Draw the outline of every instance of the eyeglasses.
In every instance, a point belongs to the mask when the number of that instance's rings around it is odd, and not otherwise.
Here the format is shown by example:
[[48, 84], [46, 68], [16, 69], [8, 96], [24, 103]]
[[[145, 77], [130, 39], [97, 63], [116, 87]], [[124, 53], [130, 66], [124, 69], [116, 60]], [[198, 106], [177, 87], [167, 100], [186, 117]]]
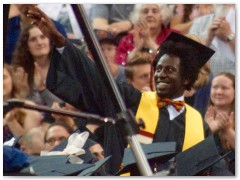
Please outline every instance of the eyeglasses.
[[56, 141], [57, 142], [60, 144], [64, 139], [65, 141], [66, 137], [54, 137], [56, 138], [51, 138], [47, 140], [46, 139], [46, 143], [52, 146], [55, 145]]

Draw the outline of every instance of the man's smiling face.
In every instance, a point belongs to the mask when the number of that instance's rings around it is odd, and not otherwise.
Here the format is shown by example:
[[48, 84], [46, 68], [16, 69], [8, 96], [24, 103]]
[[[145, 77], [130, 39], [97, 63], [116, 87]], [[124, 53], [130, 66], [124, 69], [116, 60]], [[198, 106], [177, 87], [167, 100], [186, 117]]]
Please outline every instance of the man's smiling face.
[[184, 83], [181, 77], [180, 70], [180, 58], [176, 56], [170, 56], [166, 54], [160, 58], [160, 59], [157, 64], [154, 74], [154, 80], [158, 96], [164, 98], [172, 98], [170, 99], [176, 98], [183, 95], [184, 90], [185, 88]]

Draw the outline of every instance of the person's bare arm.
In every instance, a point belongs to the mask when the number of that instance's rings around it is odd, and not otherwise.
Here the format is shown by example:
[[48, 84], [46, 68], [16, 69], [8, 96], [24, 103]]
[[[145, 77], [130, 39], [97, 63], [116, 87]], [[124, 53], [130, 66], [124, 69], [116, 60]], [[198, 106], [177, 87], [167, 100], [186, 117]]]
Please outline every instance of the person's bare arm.
[[219, 18], [215, 18], [208, 28], [208, 32], [207, 34], [203, 39], [203, 44], [206, 46], [210, 46], [212, 41], [215, 36], [215, 31], [219, 28], [221, 21]]
[[4, 123], [3, 124], [8, 126], [9, 129], [14, 136], [14, 137], [18, 137], [23, 135], [26, 131], [27, 130], [23, 128], [17, 120], [16, 118], [16, 114], [18, 110], [17, 108], [16, 108], [12, 110], [7, 113], [4, 119]]
[[231, 48], [234, 53], [235, 53], [235, 33], [232, 32], [230, 26], [230, 25], [225, 19], [221, 19], [221, 21], [219, 27], [215, 32], [216, 37], [217, 37], [227, 44], [228, 44], [230, 48]]
[[171, 21], [170, 28], [178, 31], [182, 33], [183, 34], [187, 34], [189, 30], [192, 25], [192, 20], [187, 22], [182, 22], [182, 16], [177, 15], [179, 16], [174, 16]]
[[124, 32], [128, 31], [132, 29], [132, 23], [128, 20], [117, 22], [116, 22], [109, 24], [108, 20], [103, 18], [95, 18], [92, 23], [93, 28], [96, 29], [100, 29], [105, 30], [110, 32], [114, 35], [116, 36], [117, 35], [123, 32]]

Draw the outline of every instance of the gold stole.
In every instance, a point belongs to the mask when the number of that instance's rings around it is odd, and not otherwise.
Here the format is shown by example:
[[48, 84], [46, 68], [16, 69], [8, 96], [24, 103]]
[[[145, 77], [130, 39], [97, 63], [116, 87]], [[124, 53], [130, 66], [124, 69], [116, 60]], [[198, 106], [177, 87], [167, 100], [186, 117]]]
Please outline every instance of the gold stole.
[[[136, 135], [140, 138], [139, 141], [143, 140], [142, 143], [152, 143], [153, 134], [155, 133], [155, 130], [157, 126], [159, 115], [159, 110], [157, 106], [157, 97], [156, 92], [144, 92], [146, 93], [142, 93], [142, 95], [138, 109], [136, 115], [136, 119], [142, 118], [144, 120], [145, 124], [145, 129], [141, 129], [141, 130], [140, 134]], [[184, 140], [183, 147], [182, 151], [183, 151], [193, 146], [203, 140], [204, 140], [204, 129], [202, 119], [200, 113], [190, 106], [185, 103], [186, 113], [185, 135]]]

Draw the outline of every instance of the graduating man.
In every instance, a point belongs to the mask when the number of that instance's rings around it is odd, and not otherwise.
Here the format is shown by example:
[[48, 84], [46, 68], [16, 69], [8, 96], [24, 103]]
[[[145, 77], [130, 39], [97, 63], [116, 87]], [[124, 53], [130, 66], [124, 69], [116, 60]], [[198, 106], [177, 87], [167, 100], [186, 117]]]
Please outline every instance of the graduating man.
[[[171, 33], [164, 43], [163, 42], [153, 62], [154, 80], [154, 85], [157, 92], [150, 92], [142, 93], [130, 85], [123, 83], [118, 86], [127, 107], [136, 113], [136, 118], [142, 117], [146, 126], [138, 136], [143, 140], [148, 140], [144, 143], [176, 141], [177, 146], [177, 151], [181, 152], [193, 146], [203, 140], [207, 136], [210, 131], [206, 128], [199, 112], [188, 105], [184, 103], [183, 91], [191, 88], [198, 76], [199, 70], [212, 55], [214, 51], [190, 39], [176, 33]], [[37, 8], [32, 11], [28, 11], [28, 16], [32, 18], [45, 35], [49, 36], [55, 43], [57, 50], [53, 52], [52, 59], [47, 78], [47, 85], [48, 89], [61, 98], [78, 108], [87, 112], [101, 115], [114, 117], [119, 111], [111, 100], [104, 85], [104, 83], [94, 62], [88, 59], [84, 53], [73, 45], [59, 33], [46, 15]], [[105, 156], [112, 155], [112, 160], [107, 165], [106, 171], [111, 174], [115, 174], [119, 168], [126, 143], [124, 141], [123, 135], [120, 131], [117, 125], [104, 124], [103, 126], [99, 126], [95, 131], [104, 146]]]

